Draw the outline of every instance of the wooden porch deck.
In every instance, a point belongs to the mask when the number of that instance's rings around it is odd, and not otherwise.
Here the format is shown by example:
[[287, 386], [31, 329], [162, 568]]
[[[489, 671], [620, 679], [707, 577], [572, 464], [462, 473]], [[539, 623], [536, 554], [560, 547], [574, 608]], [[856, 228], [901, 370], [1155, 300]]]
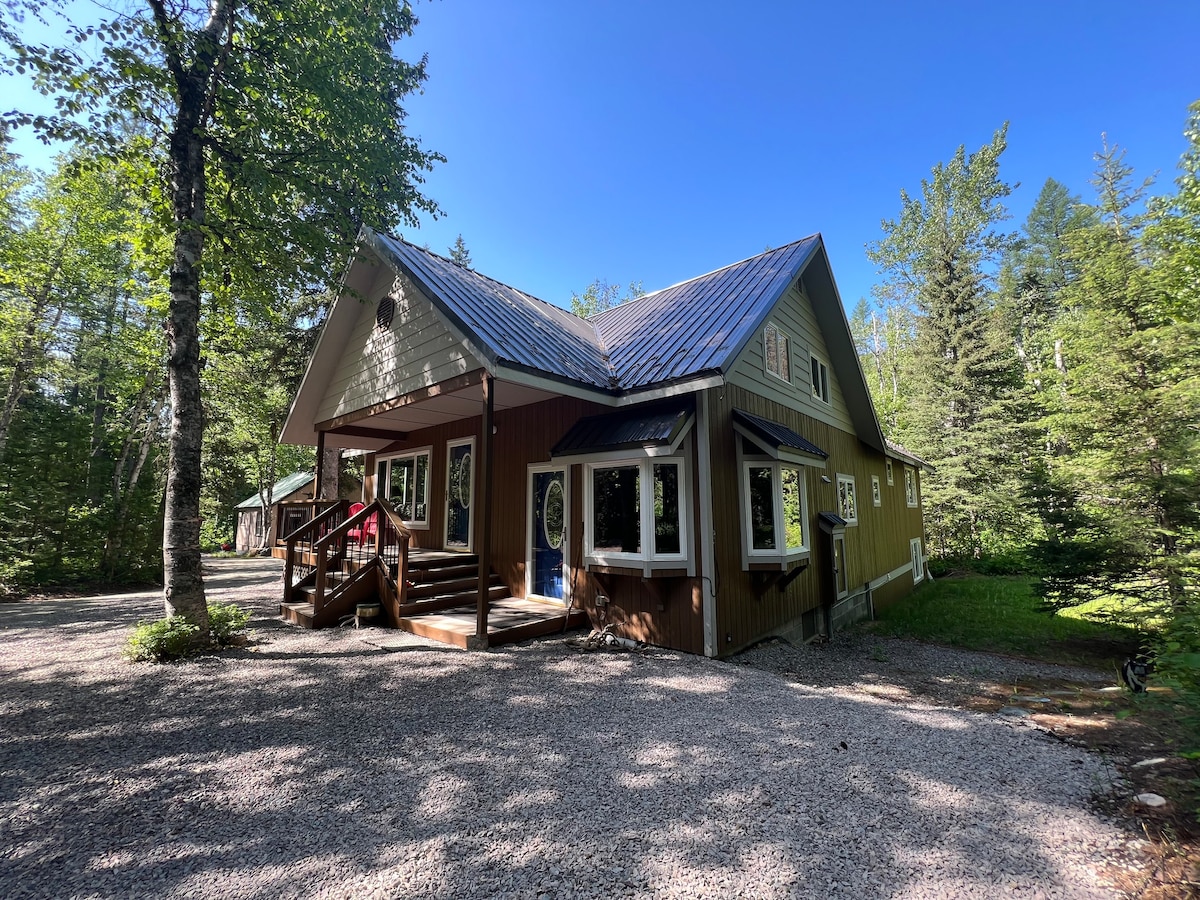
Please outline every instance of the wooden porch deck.
[[[558, 633], [588, 624], [588, 616], [581, 609], [569, 610], [565, 607], [545, 602], [509, 597], [490, 601], [488, 620], [488, 647], [522, 641], [530, 638]], [[476, 606], [464, 606], [400, 618], [398, 626], [401, 630], [437, 641], [467, 648], [476, 631]]]

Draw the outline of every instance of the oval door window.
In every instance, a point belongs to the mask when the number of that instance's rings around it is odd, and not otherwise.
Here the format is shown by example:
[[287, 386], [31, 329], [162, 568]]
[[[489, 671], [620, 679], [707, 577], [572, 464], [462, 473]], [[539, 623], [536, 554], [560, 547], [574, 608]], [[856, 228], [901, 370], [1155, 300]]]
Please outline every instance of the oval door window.
[[469, 508], [471, 500], [471, 454], [468, 450], [460, 460], [455, 487], [458, 501], [463, 508]]
[[547, 545], [551, 550], [558, 550], [563, 545], [565, 519], [563, 486], [560, 481], [554, 480], [549, 483], [546, 489], [544, 497], [542, 523]]

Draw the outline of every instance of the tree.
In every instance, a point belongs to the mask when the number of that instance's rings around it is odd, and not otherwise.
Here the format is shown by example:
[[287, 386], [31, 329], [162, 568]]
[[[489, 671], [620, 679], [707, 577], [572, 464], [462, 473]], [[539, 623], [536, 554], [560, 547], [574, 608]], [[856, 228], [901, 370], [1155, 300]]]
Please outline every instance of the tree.
[[1186, 608], [1195, 585], [1200, 518], [1200, 328], [1196, 315], [1194, 278], [1182, 277], [1200, 234], [1200, 208], [1195, 205], [1199, 131], [1195, 109], [1188, 133], [1193, 144], [1185, 158], [1177, 196], [1150, 204], [1150, 213], [1139, 212], [1148, 181], [1137, 185], [1121, 150], [1107, 144], [1097, 156], [1095, 221], [1067, 237], [1068, 254], [1079, 275], [1063, 289], [1065, 311], [1057, 329], [1065, 362], [1061, 399], [1047, 419], [1062, 450], [1051, 461], [1046, 509], [1047, 535], [1038, 550], [1047, 573], [1041, 584], [1042, 595], [1052, 607], [1073, 606], [1102, 596], [1124, 599], [1142, 614], [1173, 616]]
[[915, 312], [913, 351], [905, 377], [909, 399], [896, 438], [932, 464], [936, 470], [925, 478], [923, 491], [928, 525], [935, 549], [942, 554], [979, 556], [990, 545], [1006, 542], [1019, 529], [1013, 506], [1019, 440], [1010, 405], [1018, 374], [995, 303], [989, 272], [1012, 239], [996, 227], [1008, 216], [1002, 202], [1012, 189], [999, 178], [999, 159], [1006, 146], [1007, 124], [995, 133], [991, 142], [969, 156], [961, 145], [949, 163], [936, 165], [917, 199], [902, 190], [900, 217], [882, 222], [884, 238], [868, 247], [868, 256], [887, 276], [876, 297], [911, 306]]
[[623, 296], [620, 286], [597, 278], [587, 287], [582, 295], [572, 292], [571, 303], [571, 312], [582, 318], [588, 318], [621, 304], [645, 295], [641, 282], [631, 282]]
[[[31, 124], [47, 136], [80, 141], [116, 153], [131, 123], [148, 135], [163, 164], [157, 222], [171, 243], [169, 313], [166, 324], [171, 417], [163, 548], [165, 608], [193, 621], [207, 640], [207, 614], [200, 564], [200, 511], [202, 434], [200, 321], [202, 304], [270, 303], [282, 285], [331, 282], [362, 224], [388, 230], [401, 220], [416, 224], [416, 211], [437, 214], [436, 206], [419, 192], [424, 172], [442, 157], [425, 151], [405, 132], [400, 101], [425, 81], [425, 60], [411, 65], [394, 57], [391, 44], [411, 34], [416, 20], [406, 0], [211, 0], [202, 11], [184, 0], [147, 0], [147, 4], [87, 28], [64, 22], [67, 46], [50, 48], [23, 41], [12, 26], [3, 27], [17, 72], [31, 72], [42, 86], [57, 93], [59, 113], [52, 116], [10, 115], [15, 124]], [[28, 0], [7, 0], [10, 10], [21, 7], [38, 16], [42, 4]]]
[[461, 232], [457, 237], [454, 243], [450, 248], [450, 259], [456, 264], [468, 269], [472, 269], [472, 261], [469, 250], [466, 246]]

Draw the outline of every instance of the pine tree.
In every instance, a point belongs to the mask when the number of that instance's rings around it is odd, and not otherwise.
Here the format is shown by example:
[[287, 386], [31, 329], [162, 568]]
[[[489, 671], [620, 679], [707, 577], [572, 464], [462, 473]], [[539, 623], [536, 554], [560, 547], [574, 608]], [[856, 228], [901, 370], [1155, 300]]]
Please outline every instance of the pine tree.
[[1186, 266], [1191, 245], [1172, 238], [1199, 220], [1186, 201], [1195, 184], [1195, 172], [1183, 176], [1177, 202], [1156, 204], [1150, 214], [1138, 213], [1148, 181], [1137, 186], [1122, 151], [1107, 145], [1097, 156], [1095, 223], [1067, 236], [1068, 256], [1080, 274], [1063, 289], [1065, 311], [1058, 328], [1064, 371], [1061, 401], [1048, 420], [1063, 451], [1053, 459], [1049, 482], [1054, 502], [1047, 507], [1048, 535], [1038, 550], [1047, 572], [1041, 592], [1051, 606], [1071, 606], [1099, 597], [1119, 597], [1144, 614], [1148, 608], [1180, 609], [1194, 586], [1200, 506], [1200, 438], [1200, 337], [1194, 304], [1188, 300], [1188, 279], [1176, 278], [1177, 266]]
[[868, 255], [888, 276], [875, 294], [910, 305], [915, 312], [913, 351], [903, 376], [909, 399], [895, 438], [932, 464], [934, 471], [924, 478], [923, 493], [926, 520], [934, 550], [942, 555], [975, 555], [1009, 545], [1022, 530], [1015, 504], [1020, 442], [1012, 404], [1020, 374], [986, 273], [1011, 243], [1011, 236], [995, 229], [1008, 216], [1002, 202], [1012, 189], [999, 179], [999, 159], [1006, 146], [1006, 125], [995, 133], [991, 142], [969, 157], [961, 145], [949, 163], [935, 165], [931, 179], [923, 181], [920, 199], [901, 191], [902, 209], [898, 220], [883, 222], [884, 238], [868, 248]]
[[450, 248], [450, 259], [456, 264], [468, 269], [473, 269], [472, 262], [470, 253], [464, 241], [461, 232], [457, 237], [454, 243]]

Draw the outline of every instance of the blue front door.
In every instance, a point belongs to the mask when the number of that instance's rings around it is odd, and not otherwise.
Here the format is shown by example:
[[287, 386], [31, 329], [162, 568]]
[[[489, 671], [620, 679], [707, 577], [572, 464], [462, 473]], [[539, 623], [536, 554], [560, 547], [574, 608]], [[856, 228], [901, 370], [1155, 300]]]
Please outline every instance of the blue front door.
[[546, 598], [564, 600], [564, 551], [568, 518], [565, 485], [565, 474], [563, 470], [533, 472], [530, 479], [531, 507], [529, 544], [531, 573], [529, 593]]

